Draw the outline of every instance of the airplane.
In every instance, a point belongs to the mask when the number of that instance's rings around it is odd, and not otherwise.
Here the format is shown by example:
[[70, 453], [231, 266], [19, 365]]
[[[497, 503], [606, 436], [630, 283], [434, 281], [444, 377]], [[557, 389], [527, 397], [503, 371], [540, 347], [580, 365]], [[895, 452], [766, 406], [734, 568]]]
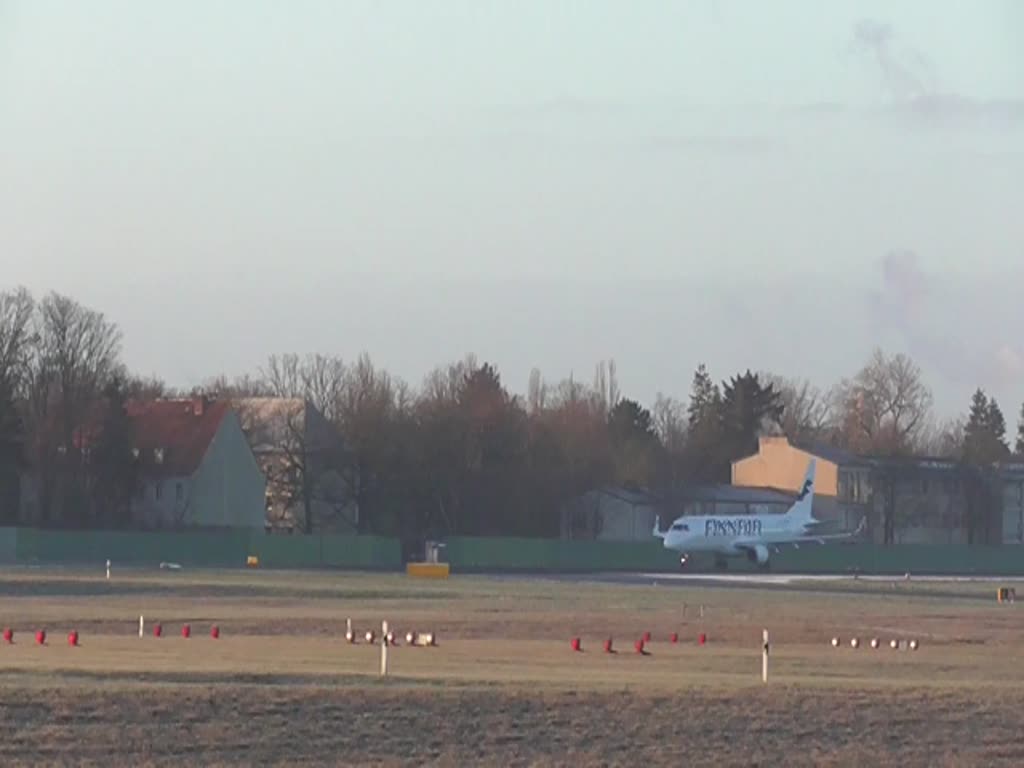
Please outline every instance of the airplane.
[[854, 532], [824, 535], [816, 535], [812, 531], [823, 523], [812, 515], [816, 461], [812, 458], [808, 466], [803, 484], [796, 500], [786, 513], [722, 516], [682, 516], [677, 518], [666, 532], [660, 531], [660, 518], [656, 516], [652, 535], [662, 539], [664, 548], [680, 552], [680, 568], [685, 567], [690, 554], [697, 552], [714, 552], [716, 568], [727, 568], [727, 558], [745, 556], [766, 571], [770, 566], [770, 550], [778, 551], [779, 547], [789, 545], [798, 548], [802, 544], [823, 544], [827, 541], [849, 539], [857, 536], [865, 529], [865, 518]]

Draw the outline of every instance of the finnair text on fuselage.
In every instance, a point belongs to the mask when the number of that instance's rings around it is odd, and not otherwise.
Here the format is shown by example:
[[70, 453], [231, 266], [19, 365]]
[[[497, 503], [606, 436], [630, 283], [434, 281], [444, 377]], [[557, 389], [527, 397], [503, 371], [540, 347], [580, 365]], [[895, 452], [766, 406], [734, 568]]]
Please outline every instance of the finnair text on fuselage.
[[749, 518], [719, 519], [706, 519], [705, 524], [705, 538], [731, 536], [762, 536], [762, 520], [754, 517]]

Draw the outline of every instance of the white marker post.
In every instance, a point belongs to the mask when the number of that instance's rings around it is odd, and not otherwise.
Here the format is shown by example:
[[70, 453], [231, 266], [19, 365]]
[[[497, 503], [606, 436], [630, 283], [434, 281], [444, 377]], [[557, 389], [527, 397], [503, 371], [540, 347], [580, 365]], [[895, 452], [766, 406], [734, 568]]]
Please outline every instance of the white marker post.
[[143, 638], [144, 634], [144, 616], [140, 614], [139, 621], [139, 639]]
[[380, 676], [386, 676], [388, 671], [388, 625], [387, 621], [382, 621], [381, 648], [381, 657]]
[[110, 579], [111, 571], [111, 562], [108, 558], [106, 561], [106, 579], [108, 580]]
[[769, 639], [769, 633], [767, 629], [763, 629], [763, 645], [762, 668], [762, 678], [763, 682], [768, 682], [768, 663], [770, 646]]

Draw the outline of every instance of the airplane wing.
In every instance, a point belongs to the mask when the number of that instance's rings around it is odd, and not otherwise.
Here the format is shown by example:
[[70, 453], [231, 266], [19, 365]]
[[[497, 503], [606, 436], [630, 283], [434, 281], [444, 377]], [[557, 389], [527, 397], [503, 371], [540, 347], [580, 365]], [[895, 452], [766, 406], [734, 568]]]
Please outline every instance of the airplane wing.
[[735, 541], [733, 545], [738, 549], [753, 550], [755, 546], [761, 545], [776, 549], [785, 546], [792, 546], [797, 549], [802, 544], [815, 544], [822, 545], [830, 541], [836, 541], [852, 539], [857, 537], [866, 529], [866, 518], [862, 518], [857, 528], [853, 531], [834, 534], [796, 536], [787, 539], [768, 542], [763, 542], [751, 539]]

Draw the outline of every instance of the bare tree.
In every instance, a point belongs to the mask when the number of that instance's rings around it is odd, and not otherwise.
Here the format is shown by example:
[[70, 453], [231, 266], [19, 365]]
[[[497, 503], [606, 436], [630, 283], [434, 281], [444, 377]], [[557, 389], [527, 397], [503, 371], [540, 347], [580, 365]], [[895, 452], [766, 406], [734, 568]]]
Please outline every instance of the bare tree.
[[144, 401], [178, 396], [176, 392], [161, 379], [155, 376], [144, 377], [138, 376], [129, 376], [125, 383], [125, 391], [129, 399]]
[[317, 354], [307, 358], [302, 371], [302, 380], [306, 397], [318, 411], [331, 421], [335, 420], [338, 414], [338, 405], [344, 391], [347, 369], [341, 357], [330, 357]]
[[207, 395], [214, 398], [229, 399], [252, 397], [265, 397], [270, 395], [272, 391], [265, 380], [245, 374], [230, 378], [223, 374], [208, 379], [202, 384], [191, 389], [191, 396]]
[[[348, 496], [358, 508], [360, 531], [366, 532], [372, 521], [369, 511], [380, 494], [388, 473], [387, 467], [396, 449], [394, 424], [398, 414], [398, 398], [402, 399], [404, 406], [408, 401], [408, 392], [405, 385], [397, 384], [387, 372], [376, 368], [367, 354], [363, 354], [346, 372], [337, 407], [336, 420], [345, 442], [345, 463], [342, 469], [342, 475], [348, 487]], [[463, 368], [459, 366], [449, 371], [447, 376], [437, 376], [434, 384], [441, 389], [435, 395], [457, 385], [457, 372]], [[468, 360], [466, 366], [473, 363]]]
[[659, 485], [674, 509], [674, 496], [677, 490], [683, 486], [686, 475], [685, 466], [688, 436], [688, 423], [687, 404], [658, 392], [651, 414], [655, 431], [661, 446], [659, 466]]
[[548, 396], [548, 386], [542, 376], [541, 371], [535, 368], [531, 372], [529, 380], [527, 399], [527, 409], [529, 414], [535, 414], [544, 410], [547, 404]]
[[[64, 514], [63, 499], [69, 487], [78, 482], [81, 463], [75, 455], [74, 432], [83, 422], [113, 376], [121, 372], [119, 358], [121, 336], [118, 328], [101, 313], [84, 307], [68, 297], [52, 292], [41, 302], [35, 317], [35, 333], [38, 339], [38, 349], [30, 367], [28, 395], [32, 428], [36, 441], [36, 459], [43, 521], [50, 519], [51, 513]], [[55, 498], [62, 502], [59, 510], [52, 509]]]
[[26, 437], [24, 417], [18, 400], [24, 396], [35, 340], [32, 324], [35, 303], [28, 291], [22, 288], [9, 292], [0, 292], [0, 524], [17, 524], [20, 514], [21, 476], [26, 460], [25, 449]]
[[917, 440], [917, 449], [926, 456], [954, 459], [960, 459], [963, 455], [965, 439], [965, 420], [961, 417], [938, 423], [928, 422], [922, 429]]
[[674, 454], [681, 454], [685, 448], [688, 422], [686, 404], [659, 392], [656, 397], [652, 412], [652, 416], [655, 429], [661, 443], [667, 452]]
[[805, 442], [823, 439], [828, 431], [832, 414], [828, 397], [822, 391], [807, 380], [788, 378], [770, 373], [760, 373], [760, 378], [764, 384], [771, 385], [780, 396], [780, 401], [784, 408], [780, 427], [783, 433], [793, 442]]
[[902, 354], [888, 357], [877, 348], [869, 361], [852, 380], [844, 380], [835, 391], [835, 406], [838, 417], [840, 431], [848, 447], [858, 452], [894, 455], [912, 453], [931, 413], [932, 394], [923, 381], [920, 369], [910, 358]]
[[290, 353], [282, 355], [273, 355], [268, 359], [266, 367], [261, 370], [261, 375], [273, 396], [284, 398], [297, 398], [305, 396], [299, 355]]
[[6, 391], [12, 396], [19, 391], [28, 374], [33, 348], [37, 340], [32, 322], [36, 306], [31, 294], [23, 287], [13, 291], [0, 293], [0, 391]]
[[615, 360], [600, 361], [595, 368], [594, 382], [592, 392], [596, 404], [607, 416], [618, 403], [621, 398], [617, 380]]
[[336, 420], [338, 405], [343, 392], [347, 369], [341, 357], [317, 354], [309, 355], [303, 360], [296, 354], [272, 355], [261, 374], [271, 393], [277, 397], [300, 398], [308, 401], [329, 420]]

